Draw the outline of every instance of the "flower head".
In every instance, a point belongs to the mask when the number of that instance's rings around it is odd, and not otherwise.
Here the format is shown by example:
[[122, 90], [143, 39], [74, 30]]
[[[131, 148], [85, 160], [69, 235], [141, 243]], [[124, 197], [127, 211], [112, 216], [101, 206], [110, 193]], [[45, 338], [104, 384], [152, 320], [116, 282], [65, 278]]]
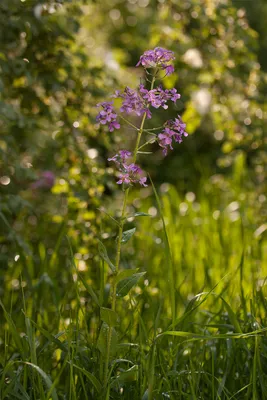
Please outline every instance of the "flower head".
[[170, 100], [174, 102], [181, 97], [177, 92], [175, 88], [170, 90], [166, 89], [167, 90], [163, 90], [161, 86], [158, 87], [154, 89], [150, 90], [145, 89], [143, 85], [140, 85], [140, 92], [142, 96], [149, 104], [155, 108], [163, 107], [165, 109], [169, 108], [166, 102]]
[[142, 116], [145, 112], [147, 114], [147, 118], [151, 118], [151, 114], [149, 110], [146, 105], [141, 93], [139, 90], [135, 90], [128, 87], [126, 87], [123, 93], [116, 91], [114, 97], [119, 97], [123, 99], [122, 105], [120, 109], [121, 112], [124, 112], [128, 114], [134, 113], [138, 116]]
[[188, 133], [185, 131], [186, 125], [182, 120], [180, 116], [178, 114], [178, 117], [174, 119], [176, 120], [171, 120], [167, 121], [163, 130], [158, 136], [159, 145], [163, 148], [163, 154], [167, 156], [168, 149], [172, 150], [173, 149], [172, 144], [173, 138], [175, 142], [182, 143], [184, 137], [188, 136]]
[[113, 129], [119, 129], [120, 125], [117, 120], [117, 115], [115, 111], [113, 106], [113, 102], [103, 102], [97, 104], [97, 107], [102, 107], [102, 109], [99, 113], [96, 118], [97, 122], [98, 122], [103, 125], [108, 124], [110, 133], [111, 132], [115, 130]]
[[139, 183], [142, 186], [147, 186], [146, 182], [147, 178], [143, 175], [143, 172], [141, 168], [137, 165], [133, 163], [128, 165], [124, 164], [121, 165], [121, 172], [119, 175], [119, 181], [116, 183], [120, 184], [124, 183], [130, 185], [135, 183]]
[[108, 161], [113, 161], [117, 164], [121, 164], [125, 163], [126, 160], [131, 157], [132, 153], [130, 151], [124, 150], [120, 150], [118, 154], [114, 155], [112, 158], [108, 158]]
[[165, 70], [167, 76], [174, 72], [174, 68], [173, 67], [170, 63], [175, 59], [174, 54], [173, 52], [160, 47], [156, 47], [155, 49], [146, 51], [144, 53], [140, 58], [140, 59], [136, 66], [142, 65], [145, 68], [159, 68]]
[[31, 185], [31, 188], [34, 189], [49, 189], [53, 187], [55, 182], [55, 175], [52, 171], [46, 170], [48, 171], [44, 171], [40, 174], [40, 178]]
[[141, 168], [137, 165], [134, 163], [126, 164], [126, 160], [130, 158], [132, 154], [129, 151], [125, 150], [121, 150], [118, 152], [119, 153], [108, 159], [108, 161], [113, 161], [117, 165], [119, 172], [119, 179], [116, 183], [121, 184], [131, 185], [135, 183], [138, 183], [143, 186], [147, 186], [146, 183], [147, 178], [145, 177], [143, 172]]

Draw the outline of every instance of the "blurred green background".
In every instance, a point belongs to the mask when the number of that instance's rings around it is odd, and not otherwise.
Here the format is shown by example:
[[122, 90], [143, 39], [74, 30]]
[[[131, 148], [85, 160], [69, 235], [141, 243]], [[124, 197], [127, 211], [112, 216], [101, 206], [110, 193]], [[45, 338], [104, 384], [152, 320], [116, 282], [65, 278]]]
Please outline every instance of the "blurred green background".
[[[188, 193], [193, 193], [193, 202], [209, 201], [211, 219], [214, 211], [223, 209], [233, 202], [239, 214], [234, 218], [248, 224], [255, 232], [260, 226], [264, 236], [266, 213], [266, 135], [267, 107], [265, 100], [267, 91], [266, 34], [267, 5], [262, 1], [214, 1], [204, 0], [188, 1], [140, 0], [118, 1], [65, 1], [53, 2], [2, 0], [0, 7], [0, 110], [1, 118], [0, 141], [1, 163], [0, 167], [1, 221], [0, 242], [1, 288], [18, 289], [19, 273], [37, 281], [45, 272], [53, 279], [66, 279], [65, 272], [45, 269], [43, 261], [51, 259], [57, 242], [60, 249], [62, 270], [68, 270], [66, 234], [70, 237], [77, 258], [91, 268], [96, 254], [95, 241], [100, 234], [101, 215], [96, 208], [113, 204], [117, 189], [107, 158], [122, 146], [130, 146], [132, 133], [126, 127], [112, 134], [99, 130], [95, 122], [96, 103], [109, 97], [116, 88], [122, 88], [127, 84], [134, 87], [142, 76], [142, 71], [135, 66], [141, 54], [147, 49], [162, 46], [175, 52], [175, 74], [165, 80], [166, 87], [176, 87], [182, 96], [180, 101], [166, 112], [159, 112], [153, 121], [153, 126], [158, 126], [170, 116], [177, 112], [183, 115], [190, 137], [165, 158], [158, 146], [152, 147], [154, 154], [140, 161], [157, 185], [170, 183], [182, 198]], [[149, 189], [143, 189], [141, 199], [150, 196]], [[31, 270], [22, 262], [23, 258], [31, 260]], [[47, 170], [51, 177], [45, 180]], [[107, 238], [110, 231], [107, 225]]]
[[[175, 87], [182, 96], [175, 106], [157, 114], [151, 126], [158, 126], [169, 117], [179, 112], [187, 124], [188, 138], [164, 159], [159, 146], [152, 146], [153, 155], [140, 157], [139, 162], [151, 176], [161, 196], [177, 269], [176, 287], [181, 305], [189, 295], [199, 293], [204, 286], [211, 288], [228, 272], [235, 274], [243, 252], [249, 266], [244, 272], [249, 294], [251, 278], [258, 286], [263, 282], [267, 269], [266, 217], [267, 107], [266, 101], [267, 87], [267, 3], [263, 0], [137, 0], [65, 1], [1, 0], [0, 7], [0, 282], [0, 295], [8, 306], [11, 297], [18, 321], [20, 317], [22, 286], [33, 315], [42, 315], [42, 323], [52, 331], [59, 322], [50, 318], [64, 297], [67, 316], [76, 295], [73, 285], [73, 272], [66, 235], [71, 243], [79, 271], [97, 288], [99, 258], [97, 254], [96, 241], [100, 236], [112, 253], [113, 228], [108, 219], [97, 208], [102, 207], [116, 215], [120, 207], [121, 193], [116, 184], [112, 167], [107, 160], [117, 149], [131, 145], [132, 133], [126, 126], [110, 134], [96, 126], [97, 102], [106, 100], [114, 91], [127, 85], [135, 87], [143, 76], [140, 68], [134, 68], [144, 50], [160, 46], [173, 51], [176, 57], [174, 73], [163, 82], [167, 88]], [[161, 266], [164, 261], [161, 226], [152, 190], [148, 187], [132, 193], [133, 210], [152, 213], [152, 220], [139, 218], [138, 233], [132, 244], [126, 248], [122, 261], [125, 266], [138, 266], [148, 271], [148, 279], [143, 286], [144, 294], [153, 299], [167, 292], [168, 286]], [[93, 306], [85, 296], [84, 301], [89, 308], [88, 315], [94, 315]]]
[[[252, 1], [166, 1], [162, 0], [96, 1], [66, 1], [50, 2], [2, 0], [0, 7], [0, 91], [1, 134], [0, 138], [1, 168], [0, 186], [1, 194], [1, 263], [4, 270], [17, 253], [35, 254], [38, 259], [38, 248], [41, 244], [48, 249], [55, 242], [63, 223], [65, 230], [79, 246], [89, 247], [97, 230], [98, 214], [95, 209], [116, 193], [116, 186], [106, 159], [116, 149], [123, 144], [128, 144], [130, 135], [126, 128], [113, 134], [99, 131], [95, 123], [95, 104], [111, 95], [115, 87], [123, 88], [127, 83], [134, 87], [143, 72], [134, 67], [140, 56], [146, 49], [161, 46], [174, 51], [176, 73], [164, 81], [167, 87], [175, 86], [182, 95], [181, 101], [167, 112], [169, 116], [177, 112], [183, 115], [190, 137], [165, 159], [155, 145], [153, 157], [143, 159], [143, 164], [157, 184], [169, 182], [182, 194], [189, 192], [197, 194], [205, 188], [209, 197], [217, 187], [222, 201], [245, 200], [254, 210], [254, 224], [259, 223], [266, 214], [266, 108], [265, 99], [267, 91], [266, 34], [267, 4], [262, 0]], [[40, 178], [45, 171], [51, 171], [55, 177], [55, 184], [33, 191], [32, 183]], [[157, 114], [152, 126], [159, 126], [168, 116]], [[235, 180], [234, 186], [228, 187], [231, 179]]]

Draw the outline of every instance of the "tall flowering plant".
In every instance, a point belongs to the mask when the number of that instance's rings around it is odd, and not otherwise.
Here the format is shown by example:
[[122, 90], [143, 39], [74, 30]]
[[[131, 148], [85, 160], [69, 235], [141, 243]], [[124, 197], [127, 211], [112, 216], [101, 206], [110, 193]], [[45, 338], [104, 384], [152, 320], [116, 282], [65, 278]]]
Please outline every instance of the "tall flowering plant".
[[[117, 169], [117, 184], [122, 186], [124, 196], [120, 218], [118, 222], [118, 233], [115, 263], [111, 262], [103, 243], [100, 243], [100, 255], [109, 266], [113, 275], [111, 291], [111, 308], [101, 308], [102, 325], [98, 341], [100, 350], [105, 357], [104, 376], [104, 386], [107, 386], [109, 371], [109, 363], [112, 345], [116, 336], [115, 327], [117, 323], [116, 304], [118, 297], [126, 295], [144, 273], [136, 273], [136, 271], [120, 271], [121, 244], [129, 240], [134, 233], [135, 229], [124, 231], [124, 225], [127, 217], [126, 212], [129, 192], [132, 186], [136, 184], [143, 186], [148, 186], [146, 173], [136, 164], [139, 151], [152, 142], [158, 142], [165, 156], [173, 147], [173, 143], [181, 143], [187, 135], [186, 126], [183, 122], [181, 116], [177, 115], [173, 120], [167, 120], [161, 128], [145, 129], [145, 121], [153, 117], [155, 110], [162, 108], [166, 110], [170, 101], [174, 103], [181, 97], [175, 88], [169, 90], [163, 88], [160, 83], [156, 86], [157, 81], [161, 81], [164, 77], [173, 73], [174, 69], [172, 63], [175, 58], [173, 52], [157, 46], [155, 49], [146, 51], [140, 58], [137, 67], [141, 66], [145, 69], [147, 87], [142, 82], [135, 90], [127, 86], [123, 92], [116, 91], [112, 97], [121, 99], [121, 106], [118, 111], [114, 109], [113, 101], [107, 101], [97, 104], [100, 110], [96, 120], [102, 125], [106, 125], [110, 132], [120, 129], [122, 120], [136, 130], [136, 139], [134, 147], [131, 151], [124, 149], [120, 150], [107, 161], [114, 163]], [[140, 124], [138, 128], [131, 121], [126, 118], [127, 114], [140, 117]], [[142, 136], [145, 131], [152, 139], [142, 143]], [[103, 342], [107, 343], [103, 350]]]

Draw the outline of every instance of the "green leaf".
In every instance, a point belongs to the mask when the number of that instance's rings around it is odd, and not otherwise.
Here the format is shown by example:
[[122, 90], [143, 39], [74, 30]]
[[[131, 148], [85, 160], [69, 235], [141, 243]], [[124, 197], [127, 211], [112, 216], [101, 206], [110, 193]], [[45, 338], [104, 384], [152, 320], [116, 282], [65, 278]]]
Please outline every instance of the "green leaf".
[[21, 338], [18, 332], [17, 328], [14, 323], [10, 315], [5, 308], [4, 305], [0, 299], [0, 305], [2, 308], [4, 312], [4, 315], [7, 321], [9, 329], [11, 333], [17, 348], [23, 356], [24, 350], [23, 343]]
[[100, 312], [100, 316], [101, 320], [105, 322], [109, 327], [113, 327], [117, 325], [117, 322], [118, 318], [116, 312], [108, 308], [101, 307]]
[[[46, 337], [49, 341], [54, 343], [59, 348], [64, 352], [66, 353], [68, 352], [68, 348], [55, 336], [50, 333], [42, 327], [37, 324], [32, 320], [30, 318], [31, 323]], [[66, 332], [61, 332], [57, 335], [61, 336]]]
[[254, 337], [261, 334], [265, 333], [267, 330], [267, 328], [263, 328], [258, 330], [246, 333], [238, 333], [216, 334], [212, 335], [196, 334], [191, 332], [179, 331], [167, 331], [160, 334], [156, 336], [156, 340], [166, 335], [172, 336], [176, 336], [186, 338], [186, 339], [191, 341], [198, 340], [210, 340], [227, 339], [231, 338], [232, 339], [244, 339]]
[[79, 272], [78, 274], [79, 278], [82, 282], [84, 286], [95, 302], [99, 307], [100, 305], [100, 303], [98, 298], [92, 287], [88, 284], [87, 283], [83, 277]]
[[98, 243], [99, 244], [98, 249], [100, 257], [108, 264], [112, 271], [112, 272], [116, 272], [116, 268], [109, 258], [107, 252], [106, 248], [103, 243], [99, 240]]
[[[29, 362], [22, 362], [25, 364], [30, 366], [38, 372], [44, 380], [48, 389], [49, 390], [52, 386], [53, 385], [52, 382], [49, 377], [41, 368], [34, 364]], [[53, 400], [58, 400], [58, 397], [55, 388], [54, 388], [51, 393], [51, 395]]]
[[110, 356], [114, 355], [116, 353], [117, 349], [118, 339], [116, 330], [112, 327], [110, 329], [107, 323], [103, 322], [100, 331], [97, 343], [97, 347], [103, 356], [107, 354], [109, 330], [112, 329], [111, 339], [110, 350]]
[[139, 272], [141, 273], [136, 273], [131, 276], [121, 280], [118, 284], [117, 287], [117, 296], [122, 297], [126, 296], [129, 292], [138, 282], [140, 278], [146, 274], [146, 272]]
[[113, 217], [109, 214], [102, 208], [97, 208], [98, 210], [106, 215], [114, 222], [119, 226], [120, 226], [119, 222]]
[[134, 234], [136, 230], [136, 228], [132, 228], [132, 229], [126, 231], [122, 233], [122, 236], [121, 243], [127, 243], [131, 238]]
[[101, 392], [102, 388], [101, 384], [95, 376], [88, 371], [82, 368], [75, 364], [72, 364], [72, 365], [83, 373], [90, 381], [93, 385], [99, 394]]
[[112, 382], [112, 386], [113, 385], [117, 383], [124, 383], [136, 381], [138, 380], [138, 374], [139, 368], [138, 370], [138, 365], [135, 365], [125, 371], [122, 371], [118, 377]]
[[130, 277], [138, 272], [139, 269], [125, 269], [125, 270], [118, 272], [120, 273], [116, 276], [115, 281], [117, 283], [129, 277]]
[[237, 318], [236, 315], [230, 306], [224, 299], [222, 296], [219, 296], [223, 302], [227, 310], [229, 318], [237, 333], [243, 333]]
[[136, 217], [141, 216], [147, 216], [151, 217], [151, 214], [146, 213], [142, 212], [137, 212], [133, 215]]

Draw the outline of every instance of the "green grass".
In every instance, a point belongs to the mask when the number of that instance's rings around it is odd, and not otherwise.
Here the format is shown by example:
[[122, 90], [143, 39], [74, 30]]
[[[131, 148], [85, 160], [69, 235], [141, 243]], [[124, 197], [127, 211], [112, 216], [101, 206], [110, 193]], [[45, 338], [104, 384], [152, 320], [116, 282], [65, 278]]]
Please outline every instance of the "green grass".
[[[79, 254], [71, 252], [72, 238], [67, 239], [61, 231], [53, 253], [48, 255], [42, 243], [32, 249], [34, 255], [21, 254], [19, 260], [10, 263], [3, 287], [0, 340], [1, 347], [0, 356], [1, 371], [0, 382], [0, 399], [29, 399], [33, 400], [66, 399], [72, 400], [95, 399], [144, 399], [267, 400], [267, 324], [266, 307], [267, 243], [265, 233], [256, 230], [261, 225], [241, 193], [236, 192], [228, 198], [216, 189], [209, 193], [205, 192], [197, 198], [191, 193], [182, 199], [174, 188], [163, 185], [157, 202], [151, 187], [141, 192], [141, 199], [131, 195], [135, 210], [130, 209], [129, 214], [133, 215], [135, 211], [150, 213], [153, 217], [141, 216], [127, 222], [125, 230], [137, 226], [136, 234], [122, 248], [122, 265], [124, 269], [137, 268], [146, 274], [126, 296], [117, 298], [117, 313], [119, 317], [112, 334], [107, 391], [103, 390], [105, 355], [107, 335], [100, 319], [100, 307], [109, 307], [108, 296], [111, 279], [106, 265], [97, 256], [84, 263]], [[114, 259], [114, 234], [108, 229], [110, 218], [103, 216], [102, 239], [110, 258]], [[69, 250], [67, 255], [62, 255], [62, 248]], [[162, 216], [159, 211], [159, 201], [162, 205]], [[109, 313], [103, 318], [113, 318]]]

